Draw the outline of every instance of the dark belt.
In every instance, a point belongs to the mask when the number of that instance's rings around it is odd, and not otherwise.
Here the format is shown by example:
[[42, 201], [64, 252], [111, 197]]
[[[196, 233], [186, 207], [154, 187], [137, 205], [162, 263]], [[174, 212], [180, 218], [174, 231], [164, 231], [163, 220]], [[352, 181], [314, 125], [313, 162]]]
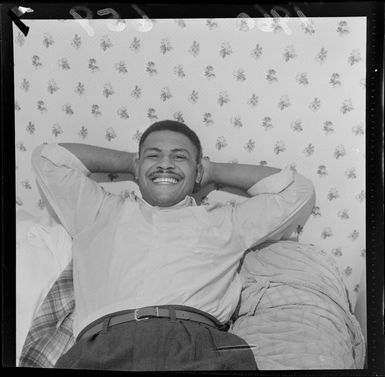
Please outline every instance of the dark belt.
[[223, 325], [213, 317], [213, 320], [208, 315], [196, 313], [192, 311], [177, 309], [170, 309], [162, 307], [146, 307], [127, 311], [126, 311], [121, 314], [112, 314], [102, 318], [84, 328], [79, 334], [77, 338], [77, 342], [81, 339], [93, 336], [102, 331], [105, 319], [110, 317], [108, 327], [127, 322], [136, 321], [140, 321], [152, 318], [173, 318], [183, 320], [188, 320], [204, 324], [223, 330], [227, 330], [228, 326], [227, 324]]

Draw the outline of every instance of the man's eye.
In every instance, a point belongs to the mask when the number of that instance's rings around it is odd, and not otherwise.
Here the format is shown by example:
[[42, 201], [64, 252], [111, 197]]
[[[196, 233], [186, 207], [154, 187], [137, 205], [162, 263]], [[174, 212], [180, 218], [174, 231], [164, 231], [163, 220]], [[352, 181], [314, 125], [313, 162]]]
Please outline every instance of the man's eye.
[[175, 155], [175, 157], [174, 158], [179, 160], [183, 160], [188, 158], [184, 155]]
[[149, 154], [151, 155], [147, 155], [146, 157], [151, 158], [156, 158], [159, 156], [156, 154]]

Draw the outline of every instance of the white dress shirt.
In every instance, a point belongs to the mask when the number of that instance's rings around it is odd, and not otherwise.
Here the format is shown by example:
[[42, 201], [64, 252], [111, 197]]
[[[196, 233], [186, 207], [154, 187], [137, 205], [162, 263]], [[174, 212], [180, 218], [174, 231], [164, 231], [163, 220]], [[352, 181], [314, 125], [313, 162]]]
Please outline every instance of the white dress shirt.
[[314, 204], [314, 188], [310, 181], [289, 169], [285, 169], [258, 182], [247, 191], [252, 197], [236, 205], [225, 205], [197, 206], [194, 199], [188, 196], [181, 202], [171, 207], [153, 207], [133, 193], [128, 198], [108, 193], [98, 184], [88, 177], [91, 173], [76, 156], [57, 144], [37, 146], [32, 155], [32, 163], [39, 185], [64, 226], [73, 238], [73, 255], [74, 289], [76, 306], [74, 322], [74, 336], [78, 335], [83, 328], [93, 321], [107, 314], [123, 310], [156, 305], [185, 305], [197, 308], [214, 316], [223, 323], [229, 320], [237, 305], [241, 290], [241, 282], [237, 272], [240, 260], [247, 249], [269, 239], [279, 239], [292, 233], [300, 222], [304, 223], [310, 214]]

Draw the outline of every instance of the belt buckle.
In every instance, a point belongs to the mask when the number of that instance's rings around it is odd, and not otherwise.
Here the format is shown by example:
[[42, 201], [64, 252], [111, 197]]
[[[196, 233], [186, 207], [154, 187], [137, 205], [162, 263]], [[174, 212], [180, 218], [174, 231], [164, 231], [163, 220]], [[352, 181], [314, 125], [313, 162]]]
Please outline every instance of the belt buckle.
[[[136, 321], [140, 321], [148, 319], [154, 315], [144, 313], [142, 314], [141, 315], [139, 311], [145, 311], [151, 308], [140, 308], [134, 310], [134, 318]], [[158, 307], [154, 307], [156, 308], [156, 317], [159, 317], [159, 311]]]

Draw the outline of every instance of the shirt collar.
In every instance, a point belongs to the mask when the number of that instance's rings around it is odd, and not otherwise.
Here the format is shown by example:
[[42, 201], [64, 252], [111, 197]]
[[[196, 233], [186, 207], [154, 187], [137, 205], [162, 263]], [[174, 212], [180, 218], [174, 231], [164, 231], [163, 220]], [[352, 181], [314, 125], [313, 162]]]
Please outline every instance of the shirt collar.
[[194, 198], [188, 195], [182, 200], [172, 206], [168, 207], [162, 207], [154, 206], [150, 204], [142, 198], [135, 193], [133, 193], [134, 195], [135, 201], [142, 203], [152, 208], [154, 208], [162, 210], [179, 209], [193, 206], [197, 206], [197, 204]]

